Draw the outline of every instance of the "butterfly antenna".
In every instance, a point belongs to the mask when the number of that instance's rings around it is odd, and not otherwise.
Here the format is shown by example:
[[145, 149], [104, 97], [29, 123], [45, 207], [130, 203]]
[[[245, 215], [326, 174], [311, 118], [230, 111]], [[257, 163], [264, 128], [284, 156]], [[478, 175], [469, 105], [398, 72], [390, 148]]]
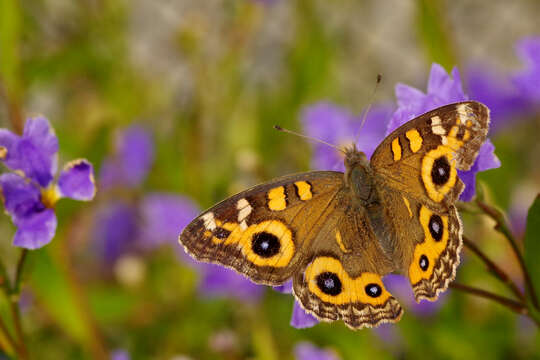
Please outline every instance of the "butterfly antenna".
[[365, 111], [364, 111], [361, 122], [354, 144], [355, 144], [355, 146], [359, 139], [360, 134], [363, 127], [367, 118], [367, 116], [371, 108], [372, 104], [374, 98], [379, 85], [381, 83], [382, 79], [382, 74], [377, 74], [376, 84], [375, 85], [372, 93], [369, 99], [369, 101]]
[[345, 150], [333, 144], [324, 141], [317, 138], [312, 137], [302, 134], [283, 128], [282, 127], [278, 125], [274, 125], [274, 129], [275, 129], [282, 132], [287, 133], [301, 137], [315, 142], [321, 143], [325, 145], [329, 146], [345, 154]]

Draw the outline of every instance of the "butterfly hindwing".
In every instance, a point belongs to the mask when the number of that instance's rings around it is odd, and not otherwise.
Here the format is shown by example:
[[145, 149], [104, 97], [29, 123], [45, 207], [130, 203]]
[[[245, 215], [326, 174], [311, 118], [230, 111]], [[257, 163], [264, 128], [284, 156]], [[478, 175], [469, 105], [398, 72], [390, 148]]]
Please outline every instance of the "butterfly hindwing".
[[462, 226], [454, 204], [465, 187], [458, 176], [457, 170], [468, 170], [472, 166], [487, 135], [489, 123], [489, 109], [478, 102], [470, 101], [443, 106], [410, 121], [393, 132], [381, 143], [372, 156], [371, 165], [382, 196], [383, 205], [391, 214], [387, 215], [391, 246], [395, 259], [400, 259], [398, 266], [401, 272], [409, 277], [417, 300], [424, 298], [435, 300], [440, 292], [444, 291], [455, 276], [455, 272], [459, 262], [459, 254], [462, 244]]
[[455, 277], [456, 270], [459, 264], [462, 241], [461, 237], [462, 227], [456, 208], [453, 204], [446, 208], [441, 205], [434, 207], [428, 203], [423, 203], [407, 196], [389, 187], [380, 187], [382, 205], [389, 213], [387, 217], [388, 235], [383, 243], [395, 262], [396, 270], [409, 277], [417, 301], [423, 298], [435, 300], [439, 294], [447, 289], [448, 285]]
[[218, 263], [234, 269], [256, 282], [271, 285], [279, 285], [291, 277], [298, 266], [305, 249], [317, 234], [319, 223], [338, 204], [333, 200], [343, 184], [343, 173], [322, 171], [286, 176], [252, 188], [225, 200], [201, 214], [186, 227], [180, 236], [179, 240], [189, 254], [201, 261]]
[[384, 322], [395, 322], [399, 320], [403, 312], [397, 300], [386, 290], [382, 281], [382, 277], [393, 270], [392, 261], [384, 252], [376, 238], [367, 219], [365, 211], [342, 198], [341, 205], [332, 215], [336, 222], [330, 221], [320, 232], [309, 251], [301, 271], [297, 272], [293, 279], [293, 291], [298, 301], [305, 310], [323, 321], [343, 320], [348, 327], [355, 329], [375, 326]]

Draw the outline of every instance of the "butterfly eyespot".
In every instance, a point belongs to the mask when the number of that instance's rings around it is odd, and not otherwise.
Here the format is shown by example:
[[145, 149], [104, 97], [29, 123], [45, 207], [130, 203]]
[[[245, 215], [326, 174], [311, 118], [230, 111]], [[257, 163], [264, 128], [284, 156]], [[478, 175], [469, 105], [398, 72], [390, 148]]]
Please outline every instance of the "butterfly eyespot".
[[428, 226], [431, 235], [435, 241], [439, 242], [442, 238], [444, 230], [444, 226], [441, 218], [439, 215], [433, 214], [430, 218]]
[[382, 289], [380, 285], [373, 283], [371, 283], [365, 286], [365, 293], [370, 297], [375, 298], [379, 297], [382, 293]]
[[450, 165], [446, 156], [441, 156], [434, 161], [431, 171], [431, 175], [432, 181], [435, 185], [441, 186], [447, 183], [450, 177], [450, 173], [451, 169]]
[[420, 258], [419, 263], [420, 268], [424, 271], [428, 271], [427, 270], [429, 267], [429, 261], [426, 255], [422, 255]]
[[269, 258], [279, 253], [281, 246], [279, 239], [274, 235], [270, 233], [266, 232], [259, 232], [252, 235], [251, 247], [253, 252], [259, 256], [265, 258]]
[[335, 296], [339, 295], [342, 291], [342, 284], [339, 278], [336, 273], [330, 272], [324, 272], [319, 274], [316, 279], [317, 285], [322, 292], [328, 295]]

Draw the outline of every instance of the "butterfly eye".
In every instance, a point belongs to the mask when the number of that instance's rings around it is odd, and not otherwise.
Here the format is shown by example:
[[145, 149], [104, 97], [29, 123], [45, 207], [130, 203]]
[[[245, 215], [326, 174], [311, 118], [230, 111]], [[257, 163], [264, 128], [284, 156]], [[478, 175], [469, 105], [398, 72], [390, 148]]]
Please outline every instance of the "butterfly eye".
[[443, 185], [447, 183], [450, 177], [450, 173], [451, 167], [446, 156], [441, 156], [434, 161], [433, 166], [431, 170], [431, 177], [434, 184], [439, 186]]
[[424, 271], [428, 271], [427, 270], [429, 266], [429, 261], [426, 255], [422, 255], [419, 260], [419, 264], [420, 268]]
[[339, 278], [336, 273], [330, 272], [325, 272], [318, 275], [316, 279], [317, 285], [322, 292], [329, 295], [335, 296], [339, 295], [342, 291], [342, 284]]
[[251, 245], [253, 252], [259, 256], [264, 258], [268, 258], [273, 256], [279, 253], [281, 245], [279, 239], [274, 235], [270, 233], [266, 232], [260, 232], [253, 235]]
[[428, 227], [431, 235], [435, 241], [440, 241], [443, 235], [443, 223], [441, 218], [439, 215], [433, 214], [430, 218]]
[[375, 298], [379, 297], [382, 293], [382, 289], [378, 284], [372, 283], [365, 286], [365, 291], [367, 295], [373, 298]]

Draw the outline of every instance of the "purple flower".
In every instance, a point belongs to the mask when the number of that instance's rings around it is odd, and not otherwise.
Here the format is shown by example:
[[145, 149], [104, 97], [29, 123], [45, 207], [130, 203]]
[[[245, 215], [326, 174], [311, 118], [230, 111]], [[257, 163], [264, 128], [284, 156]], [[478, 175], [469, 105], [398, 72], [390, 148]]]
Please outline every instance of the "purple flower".
[[[396, 85], [396, 95], [398, 103], [398, 108], [394, 113], [388, 125], [387, 134], [391, 132], [408, 121], [424, 113], [433, 109], [450, 103], [467, 100], [467, 96], [463, 92], [459, 73], [456, 67], [453, 69], [451, 78], [441, 66], [433, 63], [429, 77], [427, 93], [425, 94], [419, 90], [403, 84]], [[464, 201], [470, 201], [473, 197], [475, 193], [475, 176], [477, 172], [499, 167], [501, 163], [494, 153], [494, 147], [489, 138], [482, 146], [475, 163], [470, 170], [464, 172], [460, 171], [459, 174], [466, 187], [464, 191], [459, 198]]]
[[376, 336], [377, 335], [386, 345], [391, 347], [398, 348], [402, 345], [403, 339], [399, 328], [393, 324], [389, 323], [384, 323], [373, 329], [372, 330]]
[[140, 240], [139, 233], [140, 235], [139, 221], [137, 211], [132, 205], [120, 201], [105, 204], [103, 208], [98, 211], [96, 215], [96, 222], [94, 235], [95, 237], [95, 242], [98, 246], [101, 254], [107, 263], [112, 264], [121, 256], [135, 250]]
[[[293, 306], [293, 310], [291, 318], [290, 325], [294, 327], [299, 329], [313, 327], [320, 322], [312, 315], [306, 312], [295, 299]], [[287, 294], [292, 294], [292, 279], [282, 285], [273, 287], [276, 291]]]
[[37, 249], [49, 243], [55, 235], [57, 223], [54, 207], [57, 201], [64, 197], [84, 201], [92, 200], [95, 194], [95, 189], [92, 164], [83, 159], [76, 160], [66, 164], [60, 173], [57, 182], [53, 181], [57, 171], [58, 141], [47, 119], [40, 117], [28, 119], [25, 125], [23, 135], [19, 136], [5, 129], [0, 129], [0, 159], [13, 172], [0, 175], [0, 184], [5, 208], [17, 228], [13, 242], [15, 246], [31, 249]]
[[488, 69], [484, 66], [471, 66], [467, 73], [467, 81], [469, 85], [469, 93], [471, 99], [484, 103], [490, 110], [491, 121], [490, 126], [490, 134], [494, 134], [517, 121], [527, 116], [533, 109], [531, 101], [523, 96], [510, 80], [509, 78], [500, 76], [494, 71]]
[[174, 243], [176, 246], [178, 235], [189, 222], [198, 215], [198, 208], [189, 198], [173, 194], [161, 193], [148, 193], [142, 200], [140, 207], [140, 211], [142, 218], [142, 236], [146, 247], [155, 247], [164, 243]]
[[340, 358], [334, 351], [322, 349], [309, 342], [301, 342], [295, 345], [294, 351], [296, 360], [339, 360]]
[[414, 301], [414, 295], [408, 279], [404, 276], [392, 274], [387, 274], [383, 280], [384, 284], [388, 291], [395, 296], [402, 305], [409, 311], [418, 316], [424, 317], [428, 317], [436, 313], [444, 302], [445, 296], [444, 294], [440, 296], [439, 301], [435, 302], [431, 302], [427, 300], [422, 300], [418, 303]]
[[253, 283], [241, 275], [232, 270], [219, 265], [203, 263], [197, 266], [202, 277], [199, 287], [200, 293], [208, 297], [218, 297], [222, 296], [239, 300], [246, 302], [254, 302], [259, 300], [263, 293], [264, 287]]
[[[362, 116], [355, 116], [348, 110], [328, 102], [320, 102], [305, 108], [302, 113], [302, 123], [306, 133], [311, 136], [341, 147], [350, 145], [358, 138], [357, 145], [369, 157], [382, 140], [387, 126], [387, 122], [392, 112], [392, 107], [384, 105], [373, 106], [367, 116], [364, 126], [360, 131]], [[324, 144], [316, 143], [315, 147], [312, 167], [321, 170], [344, 170], [342, 154], [334, 149]]]
[[126, 350], [120, 349], [115, 349], [111, 354], [111, 360], [130, 360], [131, 358], [129, 354]]
[[523, 39], [517, 43], [516, 48], [517, 54], [525, 64], [525, 69], [518, 72], [513, 76], [513, 81], [515, 85], [520, 91], [523, 96], [538, 104], [540, 101], [540, 37], [529, 37]]
[[299, 303], [295, 300], [294, 302], [292, 316], [291, 315], [290, 325], [298, 329], [307, 328], [313, 327], [320, 322], [312, 315], [308, 313], [301, 307]]
[[140, 126], [134, 125], [124, 130], [118, 137], [116, 144], [115, 154], [107, 159], [103, 162], [100, 174], [100, 185], [105, 189], [117, 186], [128, 187], [133, 188], [139, 186], [146, 178], [154, 159], [154, 144], [150, 133]]

